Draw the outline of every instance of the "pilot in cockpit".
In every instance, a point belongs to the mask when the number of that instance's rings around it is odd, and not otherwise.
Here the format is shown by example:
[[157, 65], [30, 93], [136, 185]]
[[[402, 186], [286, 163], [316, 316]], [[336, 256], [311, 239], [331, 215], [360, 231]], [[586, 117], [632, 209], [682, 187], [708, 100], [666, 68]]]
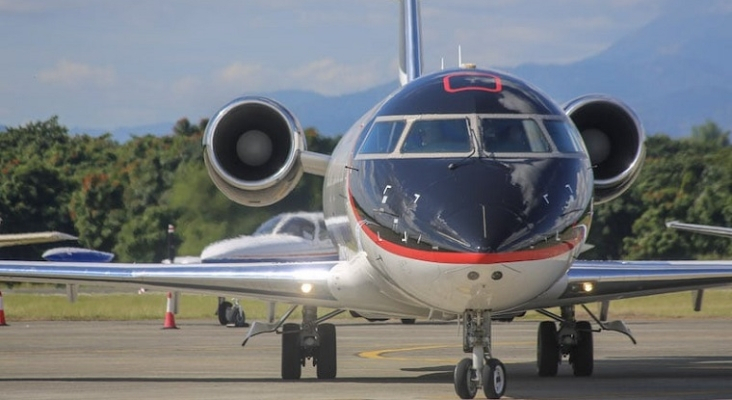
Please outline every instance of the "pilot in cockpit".
[[445, 120], [424, 120], [415, 122], [412, 126], [402, 149], [406, 153], [457, 152], [466, 152], [471, 149], [470, 138], [467, 129], [466, 123], [464, 119], [447, 119]]
[[507, 119], [485, 119], [482, 121], [483, 135], [483, 146], [485, 151], [490, 153], [495, 152], [530, 152], [531, 150], [521, 120]]
[[444, 144], [444, 139], [442, 131], [438, 125], [437, 121], [420, 121], [415, 122], [403, 147], [403, 151], [408, 152], [417, 152], [421, 153], [428, 152], [440, 151]]
[[444, 141], [443, 135], [439, 127], [434, 123], [429, 123], [421, 125], [420, 129], [421, 147], [426, 150], [438, 150], [441, 148]]

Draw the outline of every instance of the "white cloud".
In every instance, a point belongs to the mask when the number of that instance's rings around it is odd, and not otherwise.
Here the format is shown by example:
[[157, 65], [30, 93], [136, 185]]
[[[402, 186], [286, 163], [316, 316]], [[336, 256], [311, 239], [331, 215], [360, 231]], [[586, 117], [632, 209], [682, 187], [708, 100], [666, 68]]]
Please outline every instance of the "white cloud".
[[372, 87], [396, 78], [396, 68], [394, 64], [373, 60], [365, 64], [354, 65], [339, 62], [332, 58], [323, 58], [309, 63], [281, 68], [266, 68], [260, 64], [247, 64], [240, 62], [236, 62], [214, 73], [214, 83], [218, 86], [229, 87], [233, 86], [245, 92], [258, 92], [290, 89], [311, 90], [326, 95], [334, 95], [352, 92]]
[[61, 60], [52, 68], [40, 71], [37, 76], [40, 82], [69, 87], [108, 87], [113, 86], [116, 80], [116, 73], [112, 67], [97, 67], [86, 64], [73, 62], [68, 60]]

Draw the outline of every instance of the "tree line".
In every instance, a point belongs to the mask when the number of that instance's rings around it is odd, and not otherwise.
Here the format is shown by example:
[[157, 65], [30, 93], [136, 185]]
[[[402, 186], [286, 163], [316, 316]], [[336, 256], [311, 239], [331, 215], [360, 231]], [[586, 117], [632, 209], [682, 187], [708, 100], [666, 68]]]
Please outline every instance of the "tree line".
[[[281, 212], [300, 210], [317, 210], [322, 208], [322, 177], [304, 176], [297, 188], [284, 200], [272, 206], [260, 208], [248, 208], [232, 202], [223, 196], [209, 179], [202, 157], [202, 136], [208, 121], [203, 119], [197, 125], [184, 118], [177, 122], [169, 135], [161, 136], [148, 135], [135, 137], [124, 143], [114, 141], [109, 133], [95, 138], [88, 135], [70, 135], [67, 128], [59, 124], [57, 116], [44, 121], [34, 122], [0, 131], [0, 233], [57, 230], [79, 236], [79, 243], [18, 246], [0, 249], [0, 257], [8, 259], [40, 259], [43, 250], [61, 245], [80, 246], [114, 253], [118, 262], [157, 262], [168, 257], [167, 226], [172, 223], [176, 228], [172, 243], [178, 255], [198, 255], [207, 244], [217, 240], [250, 233], [265, 220]], [[330, 154], [338, 139], [321, 136], [313, 129], [306, 129], [307, 149]]]
[[[281, 212], [300, 210], [319, 210], [322, 206], [322, 178], [305, 174], [295, 190], [282, 201], [269, 207], [247, 208], [227, 200], [211, 182], [203, 164], [201, 140], [208, 120], [195, 124], [184, 118], [178, 121], [167, 136], [138, 136], [119, 144], [108, 134], [100, 136], [72, 135], [54, 118], [7, 129], [0, 136], [0, 233], [56, 230], [77, 235], [81, 246], [114, 253], [118, 262], [156, 262], [168, 257], [167, 226], [172, 223], [176, 228], [173, 239], [178, 255], [198, 255], [207, 244], [217, 240], [250, 233], [266, 219]], [[696, 259], [729, 258], [732, 254], [731, 239], [675, 231], [665, 227], [665, 222], [672, 220], [732, 227], [732, 148], [729, 144], [729, 132], [709, 121], [693, 128], [688, 138], [674, 139], [664, 134], [651, 135], [646, 141], [647, 155], [641, 174], [631, 189], [619, 198], [595, 207], [589, 242], [595, 247], [582, 255], [589, 259]], [[22, 246], [0, 249], [0, 259], [39, 259], [42, 251], [60, 244]], [[338, 139], [319, 135], [314, 128], [306, 129], [308, 149], [330, 155]]]

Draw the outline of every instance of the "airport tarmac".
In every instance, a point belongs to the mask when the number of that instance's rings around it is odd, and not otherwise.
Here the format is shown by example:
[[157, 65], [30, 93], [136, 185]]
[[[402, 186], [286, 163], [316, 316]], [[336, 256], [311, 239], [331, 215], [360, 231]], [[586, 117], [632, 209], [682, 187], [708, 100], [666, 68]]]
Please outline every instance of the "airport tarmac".
[[[0, 327], [0, 399], [262, 399], [456, 399], [451, 378], [453, 367], [463, 356], [457, 324], [420, 323], [406, 326], [398, 322], [356, 323], [352, 320], [338, 320], [338, 380], [317, 381], [313, 367], [305, 367], [301, 381], [285, 382], [280, 380], [280, 335], [266, 334], [251, 339], [245, 348], [240, 346], [247, 328], [224, 328], [213, 319], [209, 321], [178, 321], [179, 330], [162, 330], [162, 321], [118, 322], [8, 322], [10, 326]], [[639, 342], [635, 346], [623, 335], [607, 332], [595, 334], [595, 374], [588, 378], [574, 378], [567, 363], [563, 363], [556, 378], [538, 378], [535, 371], [537, 322], [521, 321], [494, 324], [494, 354], [507, 365], [508, 387], [505, 398], [530, 399], [732, 399], [732, 321], [714, 320], [666, 320], [658, 322], [632, 321], [628, 323]]]

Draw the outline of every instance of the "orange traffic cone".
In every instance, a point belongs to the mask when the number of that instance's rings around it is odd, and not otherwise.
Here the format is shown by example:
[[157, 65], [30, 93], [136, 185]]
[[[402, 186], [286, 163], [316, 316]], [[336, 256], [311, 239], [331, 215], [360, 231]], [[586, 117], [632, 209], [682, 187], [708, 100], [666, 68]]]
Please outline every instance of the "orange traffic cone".
[[176, 325], [174, 315], [173, 313], [172, 296], [171, 292], [167, 292], [167, 305], [164, 323], [163, 329], [179, 329]]
[[0, 291], [0, 326], [7, 326], [6, 320], [5, 319], [4, 308], [3, 303], [2, 294]]

